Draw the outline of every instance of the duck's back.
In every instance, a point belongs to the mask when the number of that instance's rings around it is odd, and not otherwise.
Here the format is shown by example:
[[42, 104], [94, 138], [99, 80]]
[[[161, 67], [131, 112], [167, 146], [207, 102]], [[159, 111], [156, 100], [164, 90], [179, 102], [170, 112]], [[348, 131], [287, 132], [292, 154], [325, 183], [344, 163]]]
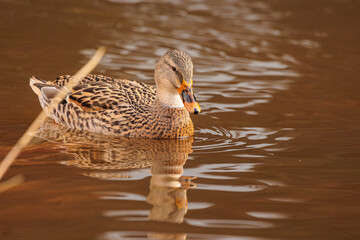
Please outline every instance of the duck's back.
[[[98, 111], [112, 109], [125, 109], [126, 107], [137, 110], [142, 111], [154, 102], [156, 94], [156, 88], [140, 82], [122, 79], [117, 79], [101, 75], [88, 74], [80, 81], [78, 85], [73, 88], [69, 97], [70, 102], [72, 102], [81, 106], [86, 110], [93, 110]], [[46, 84], [52, 84], [61, 87], [69, 83], [72, 75], [63, 75], [65, 76], [60, 76], [52, 82], [46, 82]]]

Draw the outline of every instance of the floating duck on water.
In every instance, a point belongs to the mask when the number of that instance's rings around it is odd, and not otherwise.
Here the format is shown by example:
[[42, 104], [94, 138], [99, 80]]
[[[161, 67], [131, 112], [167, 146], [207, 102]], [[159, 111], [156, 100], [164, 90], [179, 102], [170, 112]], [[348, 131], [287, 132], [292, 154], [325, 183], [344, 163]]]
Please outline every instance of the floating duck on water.
[[86, 75], [78, 85], [69, 90], [65, 99], [55, 109], [52, 104], [52, 100], [56, 95], [71, 79], [71, 75], [60, 76], [54, 81], [45, 81], [35, 77], [30, 77], [30, 85], [39, 98], [42, 107], [49, 117], [53, 119], [58, 123], [74, 129], [83, 130], [105, 134], [129, 137], [158, 139], [179, 138], [193, 135], [194, 129], [189, 113], [198, 114], [201, 110], [192, 91], [193, 63], [188, 54], [181, 50], [170, 50], [162, 56], [156, 65], [154, 77], [157, 89], [144, 83], [121, 79], [116, 79], [100, 75]]

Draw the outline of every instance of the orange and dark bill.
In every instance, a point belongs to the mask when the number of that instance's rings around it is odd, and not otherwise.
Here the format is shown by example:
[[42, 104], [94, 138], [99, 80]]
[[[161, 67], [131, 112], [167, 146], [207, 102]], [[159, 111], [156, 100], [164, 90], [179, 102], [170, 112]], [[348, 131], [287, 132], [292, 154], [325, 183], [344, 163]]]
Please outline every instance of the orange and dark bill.
[[192, 86], [192, 80], [191, 78], [191, 82], [189, 85], [184, 79], [182, 83], [182, 84], [177, 90], [182, 99], [184, 105], [187, 110], [191, 113], [198, 114], [201, 110], [200, 106], [199, 106], [193, 93]]

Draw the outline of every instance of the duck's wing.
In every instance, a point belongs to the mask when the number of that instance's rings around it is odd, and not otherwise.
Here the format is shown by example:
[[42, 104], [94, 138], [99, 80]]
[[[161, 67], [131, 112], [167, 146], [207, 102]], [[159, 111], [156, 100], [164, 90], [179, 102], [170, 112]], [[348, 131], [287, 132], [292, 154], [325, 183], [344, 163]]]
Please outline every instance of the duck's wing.
[[[62, 104], [74, 104], [84, 111], [98, 111], [118, 109], [131, 109], [137, 111], [144, 111], [145, 108], [153, 103], [155, 99], [156, 91], [154, 87], [138, 82], [107, 77], [100, 75], [87, 75], [79, 82], [81, 83], [70, 90], [68, 95]], [[63, 86], [69, 82], [71, 78], [71, 75], [59, 76], [54, 82], [47, 82], [35, 77], [31, 78], [30, 84], [39, 97], [41, 102], [45, 104], [49, 102]]]
[[93, 82], [86, 84], [81, 84], [74, 87], [68, 97], [67, 101], [74, 103], [86, 111], [96, 111], [120, 109], [131, 109], [137, 111], [144, 111], [147, 107], [153, 103], [155, 99], [156, 91], [153, 87], [132, 81], [123, 80], [112, 83], [113, 84], [102, 82]]

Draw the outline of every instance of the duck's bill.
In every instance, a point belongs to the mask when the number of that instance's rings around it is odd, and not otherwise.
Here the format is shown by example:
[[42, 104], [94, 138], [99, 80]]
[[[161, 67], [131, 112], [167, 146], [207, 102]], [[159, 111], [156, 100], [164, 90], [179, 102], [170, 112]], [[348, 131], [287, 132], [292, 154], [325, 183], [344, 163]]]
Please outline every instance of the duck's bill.
[[201, 109], [199, 105], [196, 100], [194, 93], [193, 95], [192, 84], [187, 84], [185, 80], [184, 80], [180, 88], [177, 89], [179, 94], [180, 94], [181, 98], [186, 109], [191, 113], [197, 114], [201, 112]]

